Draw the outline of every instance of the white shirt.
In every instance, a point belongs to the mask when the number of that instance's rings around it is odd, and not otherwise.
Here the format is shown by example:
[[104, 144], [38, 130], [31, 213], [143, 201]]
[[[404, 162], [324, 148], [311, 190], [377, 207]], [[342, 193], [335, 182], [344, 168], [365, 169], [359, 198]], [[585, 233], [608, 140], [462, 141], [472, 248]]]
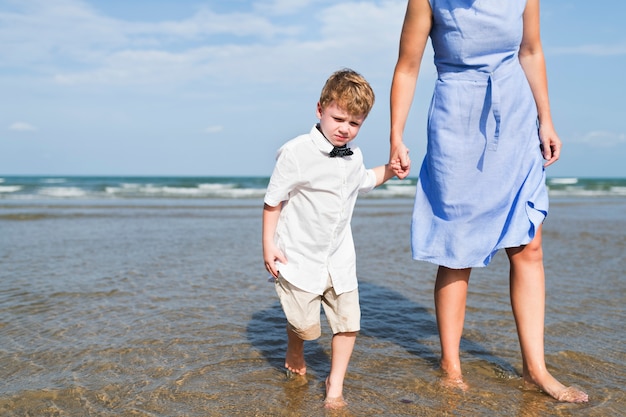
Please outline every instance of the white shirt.
[[374, 170], [364, 168], [362, 152], [357, 148], [351, 148], [354, 155], [330, 158], [328, 153], [334, 148], [314, 125], [309, 134], [299, 136], [284, 144], [278, 151], [276, 164], [270, 180], [264, 200], [267, 205], [275, 207], [283, 203], [275, 235], [276, 244], [286, 257], [287, 264], [277, 263], [278, 270], [285, 279], [298, 288], [312, 293], [323, 294], [329, 274], [336, 294], [355, 290], [358, 286], [356, 274], [356, 257], [350, 224], [358, 193], [370, 192], [377, 185]]

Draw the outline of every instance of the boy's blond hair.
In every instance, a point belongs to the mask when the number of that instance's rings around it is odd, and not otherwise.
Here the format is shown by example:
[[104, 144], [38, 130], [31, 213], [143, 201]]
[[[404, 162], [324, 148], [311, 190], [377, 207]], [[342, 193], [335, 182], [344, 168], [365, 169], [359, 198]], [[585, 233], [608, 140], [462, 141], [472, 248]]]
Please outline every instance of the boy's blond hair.
[[324, 109], [333, 102], [338, 106], [352, 115], [367, 116], [373, 106], [375, 99], [374, 93], [369, 83], [359, 73], [347, 68], [335, 72], [329, 77], [324, 86], [321, 93], [319, 102], [322, 109]]

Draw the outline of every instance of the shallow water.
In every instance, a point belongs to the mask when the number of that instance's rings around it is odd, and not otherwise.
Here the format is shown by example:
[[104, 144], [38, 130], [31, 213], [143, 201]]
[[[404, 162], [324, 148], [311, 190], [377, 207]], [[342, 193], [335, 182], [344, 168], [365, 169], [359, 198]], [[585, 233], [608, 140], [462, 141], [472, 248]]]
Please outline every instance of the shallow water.
[[625, 415], [626, 354], [624, 349], [626, 242], [626, 198], [587, 199], [552, 199], [552, 210], [543, 230], [547, 278], [546, 352], [549, 369], [565, 383], [578, 385], [589, 393], [591, 402], [583, 405], [560, 404], [541, 393], [521, 389], [519, 348], [509, 304], [506, 256], [500, 253], [489, 267], [472, 272], [462, 353], [465, 378], [471, 387], [468, 393], [447, 392], [439, 387], [437, 364], [439, 349], [432, 299], [434, 265], [412, 261], [408, 246], [411, 199], [359, 200], [353, 221], [361, 291], [362, 326], [343, 391], [350, 406], [340, 412], [323, 411], [323, 382], [329, 370], [330, 331], [324, 322], [323, 337], [306, 345], [308, 377], [287, 379], [284, 372], [285, 321], [262, 264], [260, 241], [261, 200], [178, 200], [0, 201], [0, 416], [292, 416], [341, 415], [502, 416], [616, 416]]

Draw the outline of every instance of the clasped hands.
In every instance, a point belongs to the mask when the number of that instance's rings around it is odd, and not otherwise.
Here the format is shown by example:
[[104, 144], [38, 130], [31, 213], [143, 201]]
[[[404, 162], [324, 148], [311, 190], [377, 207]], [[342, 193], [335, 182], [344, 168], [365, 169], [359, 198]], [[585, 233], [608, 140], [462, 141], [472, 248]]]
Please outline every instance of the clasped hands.
[[389, 164], [391, 168], [397, 177], [397, 178], [402, 179], [406, 178], [409, 175], [411, 162], [409, 155], [409, 150], [402, 141], [398, 145], [392, 146], [390, 154]]

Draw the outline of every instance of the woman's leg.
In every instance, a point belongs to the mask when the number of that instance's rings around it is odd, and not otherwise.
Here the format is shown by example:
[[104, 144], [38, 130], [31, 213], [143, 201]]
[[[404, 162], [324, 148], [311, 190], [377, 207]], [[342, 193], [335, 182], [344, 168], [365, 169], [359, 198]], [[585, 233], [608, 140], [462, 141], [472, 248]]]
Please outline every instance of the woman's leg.
[[568, 402], [584, 402], [588, 400], [587, 394], [577, 389], [570, 387], [566, 387], [554, 378], [548, 371], [545, 364], [544, 349], [545, 288], [545, 279], [543, 261], [541, 226], [535, 237], [528, 245], [506, 249], [510, 262], [510, 288], [511, 304], [516, 323], [523, 364], [523, 377], [525, 382], [536, 385], [545, 392], [557, 400]]
[[444, 384], [464, 389], [468, 388], [463, 381], [460, 360], [460, 342], [463, 330], [468, 285], [471, 269], [452, 269], [440, 266], [437, 273], [434, 296], [435, 300], [436, 315], [441, 345], [441, 367], [445, 374]]

